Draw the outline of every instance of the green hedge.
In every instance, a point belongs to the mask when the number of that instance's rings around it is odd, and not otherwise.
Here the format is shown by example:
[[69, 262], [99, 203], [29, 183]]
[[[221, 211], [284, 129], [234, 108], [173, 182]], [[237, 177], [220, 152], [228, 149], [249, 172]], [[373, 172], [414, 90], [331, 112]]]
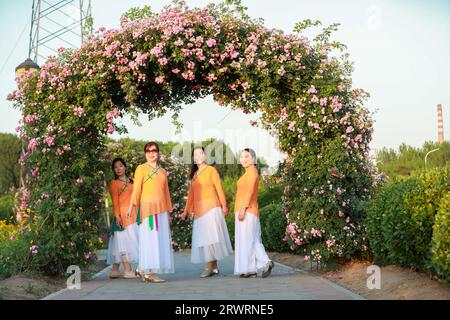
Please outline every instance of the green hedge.
[[2, 220], [6, 220], [14, 216], [13, 212], [14, 202], [14, 196], [11, 194], [7, 194], [5, 195], [1, 195], [0, 198], [0, 219]]
[[9, 277], [24, 271], [28, 268], [30, 260], [32, 256], [29, 249], [30, 245], [29, 233], [27, 229], [9, 220], [4, 220], [0, 219], [0, 279]]
[[230, 210], [230, 211], [227, 217], [226, 218], [227, 227], [229, 234], [230, 240], [232, 244], [233, 248], [235, 248], [235, 214], [232, 209], [231, 207]]
[[270, 184], [267, 186], [263, 186], [260, 190], [258, 197], [258, 203], [261, 208], [262, 208], [270, 204], [274, 204], [279, 203], [281, 202], [281, 198], [283, 194], [283, 190], [284, 186], [281, 184]]
[[6, 278], [24, 271], [24, 267], [25, 268], [30, 257], [30, 252], [29, 250], [30, 246], [26, 237], [21, 235], [14, 240], [10, 240], [8, 239], [4, 240], [0, 239], [0, 278]]
[[449, 283], [450, 281], [450, 233], [449, 229], [450, 217], [450, 193], [448, 193], [442, 198], [435, 220], [435, 224], [433, 225], [432, 248], [432, 265], [435, 271], [446, 278]]
[[261, 229], [262, 237], [264, 246], [266, 250], [271, 251], [281, 252], [288, 251], [289, 247], [288, 243], [282, 240], [285, 236], [285, 232], [287, 224], [287, 220], [282, 207], [281, 203], [272, 203], [260, 209]]
[[[432, 258], [431, 242], [435, 220], [441, 201], [450, 189], [449, 170], [445, 168], [422, 171], [407, 179], [400, 180], [394, 179], [376, 194], [368, 206], [367, 210], [366, 229], [370, 247], [374, 256], [375, 263], [386, 264], [393, 264], [425, 270], [437, 271], [431, 262]], [[439, 253], [448, 250], [448, 243], [439, 240]], [[436, 239], [440, 239], [440, 235], [436, 235]]]

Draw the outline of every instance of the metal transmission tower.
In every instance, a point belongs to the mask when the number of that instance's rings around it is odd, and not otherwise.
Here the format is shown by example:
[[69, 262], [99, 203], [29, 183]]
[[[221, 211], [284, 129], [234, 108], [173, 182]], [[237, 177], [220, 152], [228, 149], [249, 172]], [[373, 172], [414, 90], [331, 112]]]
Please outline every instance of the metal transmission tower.
[[79, 48], [88, 34], [92, 33], [92, 25], [91, 0], [33, 0], [32, 9], [31, 27], [29, 41], [29, 51], [28, 56], [37, 63], [39, 58], [45, 59], [48, 55], [56, 53], [59, 47], [72, 48]]

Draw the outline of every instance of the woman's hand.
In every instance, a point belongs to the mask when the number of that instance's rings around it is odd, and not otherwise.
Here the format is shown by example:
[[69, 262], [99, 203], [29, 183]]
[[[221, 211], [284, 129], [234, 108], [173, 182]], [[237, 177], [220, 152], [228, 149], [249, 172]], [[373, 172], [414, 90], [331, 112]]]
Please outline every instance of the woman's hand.
[[245, 208], [241, 208], [238, 214], [238, 220], [240, 221], [244, 221], [245, 215]]
[[133, 206], [131, 205], [128, 210], [127, 213], [127, 218], [130, 219], [131, 217], [132, 212], [133, 208]]
[[115, 216], [116, 224], [119, 228], [123, 228], [122, 220], [120, 216], [117, 216], [116, 218]]
[[223, 212], [225, 217], [228, 215], [229, 211], [228, 207], [225, 205], [223, 207], [222, 205]]
[[187, 215], [187, 212], [188, 211], [184, 210], [181, 216], [181, 220], [185, 221], [183, 220], [185, 220]]

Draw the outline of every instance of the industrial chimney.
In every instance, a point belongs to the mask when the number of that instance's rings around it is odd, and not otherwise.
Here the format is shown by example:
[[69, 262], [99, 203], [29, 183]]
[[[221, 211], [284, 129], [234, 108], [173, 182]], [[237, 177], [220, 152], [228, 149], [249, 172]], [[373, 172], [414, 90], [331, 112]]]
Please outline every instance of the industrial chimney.
[[444, 141], [443, 123], [442, 106], [443, 105], [439, 104], [437, 105], [438, 121], [438, 142], [441, 143]]

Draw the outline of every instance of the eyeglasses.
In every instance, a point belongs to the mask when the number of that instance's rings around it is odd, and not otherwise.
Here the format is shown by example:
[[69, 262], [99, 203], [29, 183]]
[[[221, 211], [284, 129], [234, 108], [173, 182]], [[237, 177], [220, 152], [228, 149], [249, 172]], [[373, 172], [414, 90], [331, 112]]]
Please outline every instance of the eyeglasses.
[[158, 153], [158, 150], [156, 149], [149, 149], [145, 150], [145, 153]]

